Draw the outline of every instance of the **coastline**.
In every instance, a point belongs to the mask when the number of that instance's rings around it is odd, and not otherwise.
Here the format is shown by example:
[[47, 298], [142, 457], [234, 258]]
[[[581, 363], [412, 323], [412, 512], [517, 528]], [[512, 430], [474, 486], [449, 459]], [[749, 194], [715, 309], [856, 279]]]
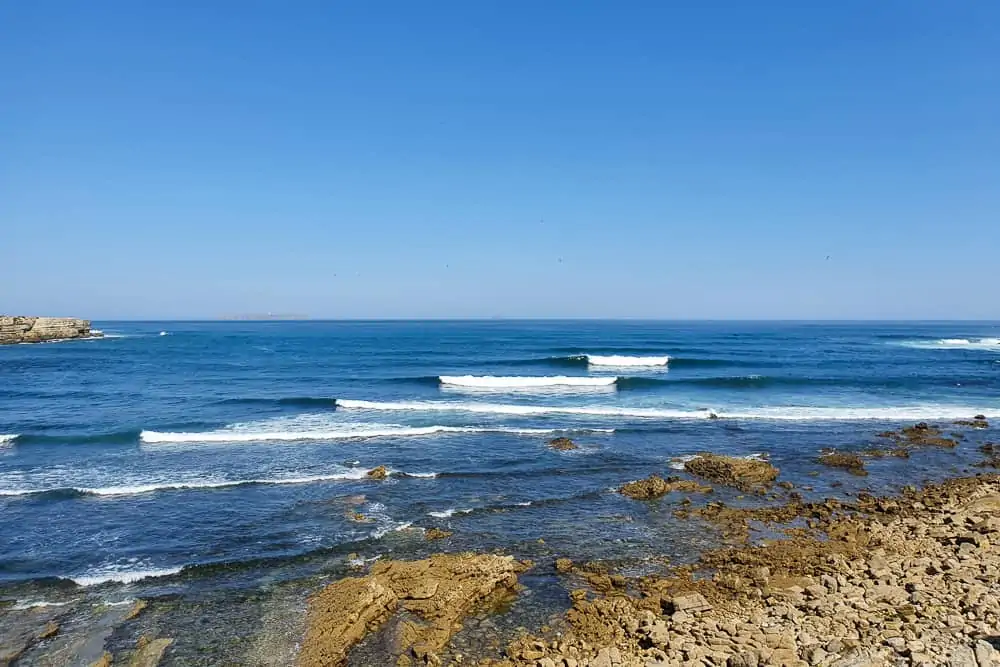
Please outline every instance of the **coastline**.
[[[260, 590], [259, 626], [239, 665], [479, 665], [483, 667], [642, 667], [680, 665], [859, 667], [865, 665], [1000, 665], [996, 648], [1000, 635], [1000, 482], [998, 453], [982, 444], [981, 472], [879, 497], [861, 492], [852, 499], [803, 500], [796, 488], [773, 478], [765, 461], [741, 459], [736, 468], [726, 468], [722, 457], [711, 457], [712, 466], [690, 466], [681, 480], [669, 478], [634, 496], [632, 482], [615, 491], [636, 504], [657, 504], [663, 496], [683, 497], [672, 514], [718, 535], [717, 546], [701, 553], [696, 562], [635, 571], [635, 564], [610, 561], [573, 562], [540, 543], [532, 563], [517, 546], [518, 560], [505, 553], [454, 552], [447, 531], [424, 530], [427, 558], [408, 560], [354, 558], [340, 576], [303, 579]], [[0, 639], [1, 664], [48, 664], [66, 654], [86, 659], [79, 664], [126, 665], [212, 664], [233, 649], [217, 645], [206, 648], [206, 662], [191, 661], [190, 643], [211, 619], [233, 618], [243, 603], [227, 598], [184, 611], [165, 584], [158, 594], [130, 597], [128, 584], [123, 599], [96, 604], [75, 598], [0, 606], [5, 628]], [[881, 439], [917, 451], [949, 446], [929, 428], [910, 427]], [[567, 601], [529, 609], [531, 590], [544, 581]], [[733, 506], [717, 500], [711, 488], [744, 487], [747, 501]], [[185, 642], [189, 647], [183, 658], [171, 649]], [[66, 592], [87, 590], [65, 583]]]

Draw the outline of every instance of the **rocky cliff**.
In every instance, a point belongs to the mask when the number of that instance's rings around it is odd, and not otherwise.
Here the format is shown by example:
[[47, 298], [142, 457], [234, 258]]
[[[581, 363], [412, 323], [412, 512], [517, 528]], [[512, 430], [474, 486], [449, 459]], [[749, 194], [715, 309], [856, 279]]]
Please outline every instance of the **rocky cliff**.
[[66, 318], [8, 316], [0, 315], [0, 344], [8, 344], [30, 342], [39, 342], [100, 336], [100, 332], [92, 331], [90, 321], [80, 319]]

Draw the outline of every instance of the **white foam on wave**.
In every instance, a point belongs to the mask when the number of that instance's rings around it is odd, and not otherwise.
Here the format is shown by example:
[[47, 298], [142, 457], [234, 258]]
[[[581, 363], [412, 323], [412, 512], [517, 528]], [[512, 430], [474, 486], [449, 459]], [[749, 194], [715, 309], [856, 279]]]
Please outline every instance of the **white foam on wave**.
[[111, 582], [122, 583], [134, 583], [145, 579], [176, 575], [182, 571], [183, 567], [138, 570], [122, 569], [116, 566], [110, 566], [89, 571], [79, 576], [62, 577], [72, 581], [80, 586], [93, 586]]
[[18, 438], [18, 434], [0, 434], [0, 446], [12, 442]]
[[1000, 416], [1000, 408], [939, 405], [876, 407], [824, 407], [784, 406], [738, 409], [732, 411], [667, 409], [611, 406], [552, 406], [466, 402], [421, 401], [417, 402], [383, 402], [337, 399], [337, 408], [380, 411], [410, 411], [441, 412], [447, 411], [515, 415], [544, 415], [548, 414], [603, 417], [627, 417], [661, 419], [688, 420], [720, 418], [725, 419], [792, 421], [849, 421], [870, 420], [895, 421], [968, 418], [977, 414], [993, 417]]
[[313, 441], [416, 437], [449, 434], [497, 433], [519, 435], [546, 435], [566, 430], [564, 429], [529, 428], [494, 426], [451, 426], [443, 425], [421, 426], [408, 426], [395, 424], [347, 423], [332, 420], [329, 412], [315, 415], [301, 415], [291, 418], [282, 418], [237, 424], [213, 431], [201, 432], [164, 432], [143, 430], [140, 435], [140, 441], [145, 444], [182, 443], [229, 443]]
[[450, 508], [442, 511], [436, 511], [428, 512], [429, 516], [437, 518], [448, 518], [456, 514], [467, 514], [473, 511], [471, 508], [463, 509]]
[[439, 376], [440, 383], [447, 386], [482, 389], [504, 389], [508, 390], [525, 389], [534, 389], [554, 387], [573, 387], [577, 388], [596, 387], [610, 387], [617, 382], [617, 377], [544, 376], [539, 377], [515, 376], [511, 377], [493, 376], [467, 376]]
[[500, 404], [469, 402], [458, 403], [435, 401], [391, 402], [339, 399], [336, 402], [337, 408], [382, 411], [464, 412], [490, 414], [528, 415], [561, 414], [571, 415], [616, 416], [662, 418], [687, 419], [705, 418], [709, 416], [709, 411], [690, 411], [667, 409], [633, 408], [610, 406], [589, 406], [585, 407]]
[[24, 496], [63, 491], [74, 491], [82, 494], [106, 497], [137, 495], [162, 491], [208, 489], [214, 489], [248, 485], [275, 485], [304, 484], [327, 481], [344, 480], [356, 480], [365, 478], [367, 473], [366, 469], [353, 469], [329, 474], [279, 478], [260, 478], [237, 480], [201, 480], [156, 482], [144, 484], [101, 487], [59, 487], [39, 489], [0, 489], [0, 496]]
[[615, 355], [589, 355], [583, 355], [587, 360], [589, 365], [615, 367], [661, 367], [669, 365], [670, 356], [637, 356]]
[[920, 349], [960, 349], [990, 351], [995, 351], [1000, 352], [1000, 338], [989, 337], [975, 339], [959, 338], [947, 338], [935, 340], [927, 340], [905, 341], [901, 343], [903, 346]]
[[387, 437], [413, 437], [452, 432], [469, 432], [461, 427], [436, 426], [420, 427], [409, 427], [398, 425], [375, 425], [360, 428], [347, 426], [348, 428], [333, 430], [273, 431], [243, 431], [228, 428], [209, 432], [162, 432], [145, 430], [140, 433], [140, 440], [145, 443], [224, 442], [289, 441], [324, 440], [360, 439]]
[[932, 420], [937, 419], [967, 419], [980, 413], [990, 418], [1000, 416], [1000, 408], [989, 408], [941, 405], [919, 405], [915, 406], [870, 407], [777, 407], [757, 408], [745, 411], [723, 412], [716, 413], [720, 418], [733, 419], [791, 421], [883, 421], [890, 422]]
[[32, 601], [27, 600], [22, 601], [17, 601], [10, 609], [15, 611], [20, 610], [26, 610], [35, 608], [56, 607], [66, 606], [70, 603], [66, 602]]

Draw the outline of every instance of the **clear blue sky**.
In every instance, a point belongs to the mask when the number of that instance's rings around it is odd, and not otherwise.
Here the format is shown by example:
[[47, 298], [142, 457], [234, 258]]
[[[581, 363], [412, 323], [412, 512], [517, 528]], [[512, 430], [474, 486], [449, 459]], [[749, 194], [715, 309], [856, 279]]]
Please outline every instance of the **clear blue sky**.
[[292, 312], [329, 317], [999, 318], [1000, 307], [1000, 2], [963, 0], [648, 2], [538, 1], [316, 2], [35, 0], [0, 2], [0, 312], [118, 318], [205, 317], [244, 312]]

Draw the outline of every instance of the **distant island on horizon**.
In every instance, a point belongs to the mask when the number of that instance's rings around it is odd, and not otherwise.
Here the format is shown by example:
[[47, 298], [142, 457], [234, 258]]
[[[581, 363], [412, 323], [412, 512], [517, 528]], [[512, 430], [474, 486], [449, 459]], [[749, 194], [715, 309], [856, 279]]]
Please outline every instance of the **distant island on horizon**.
[[310, 319], [309, 315], [289, 313], [291, 314], [273, 313], [251, 313], [249, 314], [225, 315], [218, 318], [219, 320], [232, 321], [255, 321], [278, 320], [306, 320]]

